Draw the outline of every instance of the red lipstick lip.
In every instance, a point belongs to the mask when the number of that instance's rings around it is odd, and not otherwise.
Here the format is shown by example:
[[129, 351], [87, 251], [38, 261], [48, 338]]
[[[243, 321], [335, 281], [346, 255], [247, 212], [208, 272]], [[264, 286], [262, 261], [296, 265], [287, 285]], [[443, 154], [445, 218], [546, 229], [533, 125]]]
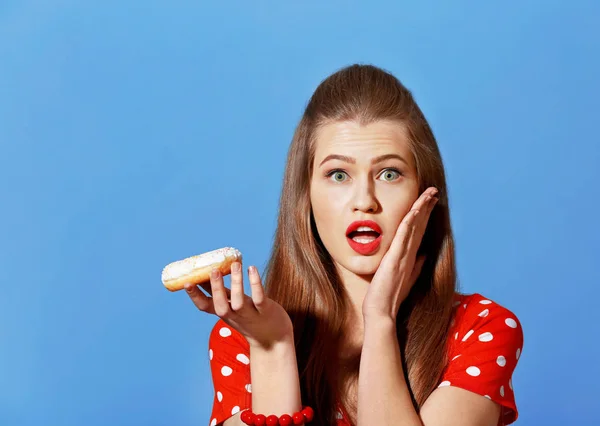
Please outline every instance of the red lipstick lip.
[[356, 252], [361, 255], [365, 256], [370, 255], [376, 252], [379, 248], [381, 243], [382, 237], [380, 234], [376, 239], [369, 243], [364, 244], [357, 242], [353, 240], [349, 237], [347, 237], [347, 241], [351, 248]]
[[348, 227], [346, 232], [346, 236], [347, 236], [352, 232], [356, 231], [359, 227], [364, 226], [369, 227], [379, 234], [382, 234], [382, 231], [379, 225], [375, 222], [371, 220], [363, 220], [359, 221], [356, 221], [351, 223]]
[[[375, 253], [379, 249], [382, 239], [382, 231], [379, 225], [375, 222], [371, 220], [362, 220], [360, 221], [356, 221], [350, 224], [347, 229], [346, 234], [347, 241], [351, 248], [356, 252], [361, 255], [366, 256]], [[369, 243], [360, 243], [353, 240], [349, 235], [356, 230], [362, 226], [369, 227], [379, 234], [377, 238]]]

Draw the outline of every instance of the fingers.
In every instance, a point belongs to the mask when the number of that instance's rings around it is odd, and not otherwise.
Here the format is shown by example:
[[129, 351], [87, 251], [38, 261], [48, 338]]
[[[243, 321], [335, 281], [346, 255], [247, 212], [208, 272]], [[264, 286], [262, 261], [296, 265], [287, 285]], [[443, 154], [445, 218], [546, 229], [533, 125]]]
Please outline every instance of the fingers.
[[421, 210], [424, 208], [428, 208], [430, 205], [430, 201], [438, 194], [438, 190], [433, 187], [429, 187], [431, 188], [427, 188], [415, 203], [415, 204], [419, 204], [419, 209]]
[[[197, 285], [187, 284], [184, 287], [189, 296], [193, 302], [200, 310], [217, 315], [222, 318], [230, 317], [232, 313], [239, 312], [246, 304], [250, 305], [248, 296], [244, 295], [242, 266], [240, 262], [234, 262], [231, 266], [231, 291], [224, 286], [223, 276], [218, 269], [214, 269], [211, 273], [210, 278], [210, 283], [204, 283], [199, 285], [213, 297], [206, 296]], [[252, 295], [252, 301], [257, 310], [264, 306], [265, 297], [260, 276], [254, 265], [248, 269]]]
[[436, 195], [438, 191], [434, 187], [433, 190], [429, 189], [423, 194], [425, 195], [421, 209], [421, 219], [419, 222], [417, 235], [418, 235], [420, 240], [422, 238], [426, 228], [432, 211], [436, 204], [439, 199]]
[[[201, 283], [200, 282], [199, 286], [212, 296], [212, 290], [210, 281], [205, 282]], [[230, 290], [225, 287], [225, 291], [227, 295], [227, 296], [229, 299], [231, 294]]]
[[239, 262], [234, 262], [231, 266], [231, 294], [230, 298], [231, 302], [231, 310], [236, 311], [241, 310], [244, 304], [245, 296], [243, 286], [243, 277], [241, 263]]
[[251, 292], [252, 300], [259, 313], [264, 306], [265, 298], [263, 287], [260, 276], [257, 271], [256, 267], [252, 266], [249, 269], [249, 277], [251, 288]]
[[413, 235], [422, 238], [426, 228], [432, 210], [435, 205], [439, 199], [435, 196], [437, 193], [437, 189], [433, 188], [428, 188], [417, 201], [414, 205], [418, 205], [417, 210], [419, 211], [417, 220], [415, 222], [414, 231]]
[[226, 317], [231, 311], [228, 299], [227, 298], [227, 293], [224, 284], [223, 277], [221, 273], [218, 269], [215, 269], [211, 272], [210, 279], [212, 294], [212, 299], [216, 315], [222, 318]]
[[398, 256], [402, 257], [407, 251], [410, 238], [414, 230], [416, 221], [419, 214], [419, 210], [415, 209], [411, 209], [405, 217], [399, 226], [389, 251], [392, 251]]
[[427, 226], [431, 212], [438, 200], [438, 198], [434, 196], [439, 192], [434, 188], [428, 188], [417, 201], [415, 204], [419, 205], [417, 214], [414, 222], [413, 223], [412, 229], [405, 253], [412, 255], [416, 255]]
[[213, 301], [202, 292], [196, 285], [190, 284], [186, 284], [184, 288], [194, 304], [198, 309], [208, 313], [215, 314], [213, 303]]
[[434, 188], [428, 188], [415, 202], [399, 226], [391, 246], [390, 250], [395, 252], [399, 257], [403, 257], [410, 253], [413, 246], [417, 241], [417, 250], [426, 227], [430, 214], [438, 199], [434, 196], [439, 192]]

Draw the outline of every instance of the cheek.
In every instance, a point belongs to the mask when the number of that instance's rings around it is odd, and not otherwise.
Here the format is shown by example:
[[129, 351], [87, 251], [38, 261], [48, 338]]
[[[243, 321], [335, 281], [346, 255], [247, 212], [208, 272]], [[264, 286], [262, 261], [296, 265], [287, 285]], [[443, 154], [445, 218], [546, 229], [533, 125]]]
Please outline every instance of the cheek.
[[[408, 193], [399, 194], [396, 192], [388, 197], [387, 202], [382, 202], [384, 210], [388, 212], [387, 217], [393, 227], [399, 226], [402, 221], [413, 207], [413, 205], [417, 198], [416, 193], [418, 191]], [[386, 205], [390, 207], [386, 209]]]
[[331, 213], [332, 206], [336, 204], [331, 202], [330, 197], [327, 196], [326, 192], [317, 186], [311, 189], [311, 203], [314, 216], [318, 226], [320, 227], [332, 216]]
[[339, 196], [333, 191], [328, 190], [322, 186], [317, 184], [311, 188], [310, 196], [312, 211], [321, 239], [328, 241], [330, 236], [337, 231], [336, 230], [340, 225], [341, 211], [343, 203]]

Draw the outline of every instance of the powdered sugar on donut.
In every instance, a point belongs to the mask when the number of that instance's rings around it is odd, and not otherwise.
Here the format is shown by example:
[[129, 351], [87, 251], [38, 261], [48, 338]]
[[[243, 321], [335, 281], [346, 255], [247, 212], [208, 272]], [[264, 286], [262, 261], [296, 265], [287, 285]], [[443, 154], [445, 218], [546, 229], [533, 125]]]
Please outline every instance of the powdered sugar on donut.
[[228, 258], [233, 258], [240, 261], [242, 256], [240, 251], [231, 247], [220, 248], [200, 255], [190, 257], [170, 264], [165, 267], [162, 272], [162, 281], [164, 282], [179, 278], [186, 275], [191, 274], [194, 270], [223, 262]]

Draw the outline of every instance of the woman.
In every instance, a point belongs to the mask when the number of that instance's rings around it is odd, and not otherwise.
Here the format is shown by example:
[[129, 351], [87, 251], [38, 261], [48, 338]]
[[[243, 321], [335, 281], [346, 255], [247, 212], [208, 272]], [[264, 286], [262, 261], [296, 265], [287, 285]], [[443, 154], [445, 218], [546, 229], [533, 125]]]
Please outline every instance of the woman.
[[309, 406], [314, 412], [311, 425], [492, 425], [513, 423], [517, 416], [511, 377], [522, 349], [523, 333], [517, 318], [510, 311], [478, 294], [457, 294], [454, 250], [444, 169], [433, 133], [411, 94], [393, 75], [373, 66], [355, 65], [340, 70], [323, 81], [315, 91], [296, 130], [288, 156], [274, 246], [266, 274], [264, 291], [256, 267], [248, 268], [252, 296], [244, 295], [240, 263], [233, 266], [230, 291], [225, 289], [222, 277], [215, 271], [206, 297], [197, 286], [185, 286], [192, 300], [200, 310], [220, 316], [209, 339], [209, 355], [215, 395], [210, 424], [241, 425], [243, 412], [259, 425], [270, 415], [269, 424], [288, 424], [294, 412], [302, 420], [302, 407]]

